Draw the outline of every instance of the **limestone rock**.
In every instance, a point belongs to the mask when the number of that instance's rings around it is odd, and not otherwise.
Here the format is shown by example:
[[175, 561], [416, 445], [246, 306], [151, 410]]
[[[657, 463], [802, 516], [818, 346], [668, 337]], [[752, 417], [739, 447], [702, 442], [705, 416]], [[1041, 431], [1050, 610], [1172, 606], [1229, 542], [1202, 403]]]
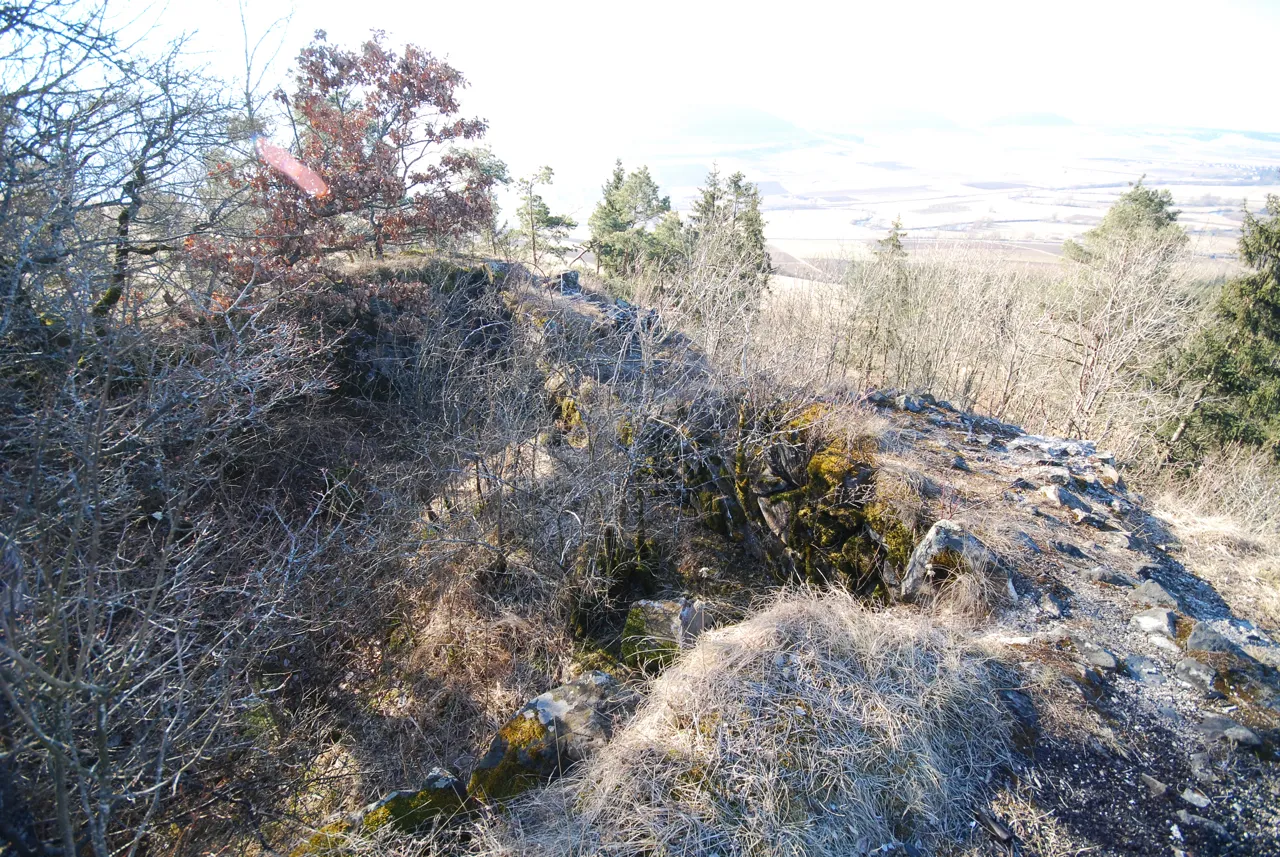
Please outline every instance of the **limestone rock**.
[[1239, 652], [1237, 646], [1219, 632], [1203, 622], [1198, 622], [1192, 630], [1186, 641], [1187, 651], [1196, 652], [1223, 653], [1234, 653]]
[[1083, 457], [1092, 455], [1097, 451], [1094, 442], [1030, 435], [1022, 435], [1009, 442], [1006, 447], [1011, 451], [1024, 450], [1043, 453], [1057, 458], [1068, 457]]
[[530, 700], [499, 730], [486, 754], [477, 764], [471, 776], [469, 791], [485, 800], [501, 800], [523, 792], [548, 780], [595, 752], [611, 738], [616, 725], [634, 710], [639, 697], [619, 684], [611, 675], [594, 671]]
[[1200, 809], [1207, 808], [1211, 803], [1209, 799], [1202, 793], [1197, 790], [1187, 787], [1180, 795], [1183, 800], [1192, 805]]
[[1252, 730], [1226, 717], [1211, 715], [1204, 718], [1196, 728], [1210, 740], [1227, 741], [1237, 745], [1253, 748], [1260, 747], [1263, 743], [1261, 738]]
[[958, 523], [948, 520], [940, 520], [932, 526], [910, 556], [900, 589], [900, 595], [905, 600], [912, 600], [918, 597], [936, 578], [960, 569], [980, 570], [994, 564], [994, 558], [982, 542], [968, 532]]
[[1179, 661], [1175, 667], [1174, 674], [1176, 678], [1191, 686], [1206, 692], [1213, 689], [1213, 685], [1217, 678], [1217, 673], [1214, 668], [1188, 656]]
[[1189, 758], [1192, 775], [1200, 784], [1211, 785], [1219, 780], [1213, 760], [1210, 754], [1205, 752], [1192, 753]]
[[1158, 607], [1170, 609], [1178, 609], [1180, 605], [1175, 597], [1168, 592], [1161, 584], [1154, 580], [1146, 580], [1129, 594], [1130, 601], [1152, 607]]
[[1158, 798], [1164, 796], [1168, 789], [1168, 785], [1153, 777], [1142, 772], [1140, 779], [1147, 788], [1152, 796]]
[[1087, 581], [1121, 587], [1134, 587], [1138, 586], [1138, 580], [1130, 575], [1105, 566], [1098, 566], [1079, 573]]
[[416, 791], [410, 790], [395, 791], [366, 808], [363, 815], [362, 828], [365, 833], [370, 833], [388, 826], [405, 833], [411, 833], [437, 817], [451, 815], [463, 809], [466, 795], [461, 782], [450, 772], [440, 768], [434, 768], [429, 773], [422, 788]]
[[1158, 634], [1171, 639], [1175, 637], [1175, 615], [1172, 611], [1162, 608], [1152, 608], [1141, 612], [1132, 617], [1130, 621], [1130, 626], [1147, 634]]
[[540, 280], [540, 284], [552, 291], [556, 291], [568, 295], [581, 293], [579, 271], [570, 270], [555, 274]]
[[1072, 492], [1060, 486], [1051, 484], [1040, 487], [1039, 492], [1049, 504], [1056, 508], [1078, 511], [1088, 514], [1090, 510], [1089, 506]]
[[1218, 822], [1196, 814], [1190, 813], [1183, 809], [1179, 809], [1175, 814], [1180, 822], [1189, 827], [1201, 827], [1211, 831], [1221, 838], [1228, 838], [1230, 833], [1225, 826]]
[[1116, 671], [1119, 664], [1118, 660], [1114, 654], [1093, 642], [1078, 636], [1073, 636], [1072, 641], [1086, 662], [1092, 666], [1110, 672]]
[[1060, 553], [1071, 558], [1085, 560], [1089, 558], [1087, 554], [1077, 546], [1069, 542], [1055, 540], [1050, 542], [1051, 547]]
[[1149, 686], [1158, 686], [1164, 684], [1165, 678], [1160, 672], [1158, 663], [1154, 659], [1141, 655], [1130, 655], [1123, 660], [1126, 674], [1133, 679]]
[[1028, 741], [1034, 738], [1039, 728], [1039, 719], [1037, 710], [1030, 695], [1022, 691], [1011, 689], [998, 691], [1000, 698], [1017, 722]]
[[753, 480], [751, 486], [752, 491], [758, 496], [765, 497], [787, 491], [793, 487], [788, 481], [770, 472], [766, 472]]
[[1066, 606], [1062, 600], [1050, 592], [1043, 592], [1038, 599], [1038, 607], [1045, 616], [1052, 619], [1061, 619], [1066, 612]]
[[769, 530], [785, 544], [787, 544], [792, 524], [799, 504], [795, 498], [790, 496], [761, 496], [756, 500], [761, 513]]
[[1066, 467], [1058, 465], [1045, 465], [1028, 469], [1022, 474], [1022, 478], [1038, 486], [1050, 485], [1067, 486], [1072, 483], [1071, 471]]
[[1104, 486], [1118, 490], [1125, 490], [1125, 485], [1124, 481], [1118, 470], [1111, 464], [1103, 464], [1098, 468], [1097, 475], [1099, 480]]
[[682, 599], [660, 601], [642, 600], [633, 604], [628, 615], [622, 638], [622, 658], [631, 666], [642, 669], [660, 668], [669, 664], [680, 650], [691, 647], [696, 637], [705, 630], [706, 624], [704, 605], [701, 601]]
[[918, 413], [922, 410], [924, 405], [919, 397], [904, 394], [897, 397], [894, 401], [895, 407], [899, 410], [907, 411], [913, 413]]
[[809, 475], [807, 470], [810, 458], [809, 453], [803, 445], [788, 443], [775, 443], [766, 450], [766, 460], [770, 471], [776, 476], [796, 487], [803, 487], [808, 483]]
[[1099, 515], [1077, 509], [1072, 509], [1070, 513], [1075, 523], [1096, 529], [1109, 532], [1114, 532], [1118, 530], [1117, 526], [1111, 521]]

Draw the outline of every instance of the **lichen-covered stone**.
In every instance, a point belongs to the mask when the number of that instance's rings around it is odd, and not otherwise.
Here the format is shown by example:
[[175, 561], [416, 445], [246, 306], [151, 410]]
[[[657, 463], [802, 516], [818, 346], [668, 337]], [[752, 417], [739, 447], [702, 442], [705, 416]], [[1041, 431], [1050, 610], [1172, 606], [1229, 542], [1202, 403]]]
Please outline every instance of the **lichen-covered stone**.
[[994, 564], [994, 559], [985, 545], [956, 522], [948, 520], [942, 520], [935, 523], [911, 554], [899, 591], [900, 596], [905, 600], [915, 600], [929, 588], [934, 580], [962, 570], [979, 571]]
[[1123, 478], [1115, 466], [1109, 463], [1104, 463], [1099, 466], [1097, 475], [1099, 480], [1104, 486], [1122, 491], [1126, 488]]
[[1109, 672], [1114, 672], [1118, 669], [1119, 661], [1113, 653], [1092, 641], [1077, 635], [1072, 635], [1072, 641], [1086, 663], [1091, 666]]
[[1145, 581], [1129, 594], [1130, 600], [1136, 603], [1154, 607], [1161, 607], [1175, 610], [1180, 608], [1178, 600], [1156, 581], [1150, 579]]
[[766, 463], [772, 474], [794, 487], [803, 487], [808, 481], [807, 467], [809, 462], [809, 453], [800, 443], [780, 442], [768, 447], [765, 453]]
[[635, 602], [630, 609], [622, 637], [622, 656], [625, 663], [638, 669], [655, 670], [669, 665], [679, 651], [692, 646], [697, 636], [702, 633], [706, 625], [704, 605], [699, 601], [682, 598], [674, 600], [659, 601], [645, 600]]
[[1226, 717], [1211, 715], [1203, 718], [1197, 729], [1209, 739], [1228, 742], [1246, 747], [1255, 748], [1262, 746], [1263, 741], [1254, 731]]
[[1204, 622], [1197, 622], [1186, 640], [1186, 647], [1189, 652], [1225, 653], [1234, 654], [1239, 651], [1238, 647], [1222, 634]]
[[1217, 669], [1191, 657], [1185, 657], [1176, 664], [1174, 671], [1175, 678], [1193, 687], [1206, 692], [1212, 690], [1218, 677]]
[[477, 763], [469, 783], [469, 793], [483, 800], [502, 800], [521, 793], [550, 779], [595, 752], [611, 738], [616, 724], [634, 710], [638, 697], [606, 673], [594, 671], [530, 700], [498, 732], [485, 756]]
[[402, 790], [391, 793], [366, 809], [362, 821], [362, 830], [367, 833], [376, 831], [389, 826], [401, 832], [410, 833], [420, 828], [437, 817], [453, 815], [464, 808], [465, 792], [460, 781], [452, 773], [440, 768], [435, 768], [430, 771], [422, 788], [416, 791]]
[[795, 496], [795, 492], [786, 492], [769, 496], [762, 496], [758, 498], [757, 502], [766, 525], [773, 534], [786, 544], [796, 515], [799, 509], [799, 499]]

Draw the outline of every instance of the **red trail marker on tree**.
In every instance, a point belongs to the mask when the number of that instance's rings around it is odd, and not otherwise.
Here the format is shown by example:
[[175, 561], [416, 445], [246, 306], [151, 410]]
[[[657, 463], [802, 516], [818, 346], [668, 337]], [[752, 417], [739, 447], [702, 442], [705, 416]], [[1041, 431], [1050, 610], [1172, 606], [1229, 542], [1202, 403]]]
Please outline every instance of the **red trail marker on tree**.
[[271, 143], [264, 136], [258, 136], [255, 141], [255, 147], [262, 160], [284, 175], [297, 186], [313, 198], [320, 198], [326, 196], [330, 190], [320, 175], [303, 164], [284, 149]]

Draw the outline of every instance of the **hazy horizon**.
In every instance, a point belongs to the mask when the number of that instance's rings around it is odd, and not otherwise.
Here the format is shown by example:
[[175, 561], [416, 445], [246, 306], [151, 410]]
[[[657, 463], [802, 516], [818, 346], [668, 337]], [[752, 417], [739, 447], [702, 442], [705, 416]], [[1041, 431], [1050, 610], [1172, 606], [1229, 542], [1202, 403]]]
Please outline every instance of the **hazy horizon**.
[[[510, 4], [398, 6], [376, 0], [356, 5], [327, 1], [296, 8], [286, 0], [260, 0], [243, 6], [251, 41], [288, 16], [267, 38], [261, 51], [277, 58], [261, 70], [263, 88], [290, 84], [292, 60], [316, 30], [327, 30], [331, 42], [353, 46], [380, 28], [393, 48], [410, 41], [454, 64], [470, 82], [460, 97], [464, 114], [488, 119], [487, 143], [517, 177], [548, 164], [557, 176], [543, 194], [552, 206], [585, 223], [616, 158], [629, 168], [647, 164], [677, 208], [683, 207], [712, 165], [744, 172], [764, 192], [770, 241], [857, 242], [882, 231], [897, 214], [914, 235], [1056, 242], [1084, 230], [1131, 180], [1170, 187], [1189, 214], [1192, 234], [1210, 254], [1230, 246], [1221, 240], [1247, 197], [1253, 206], [1280, 189], [1280, 105], [1256, 102], [1245, 82], [1267, 73], [1266, 52], [1280, 34], [1280, 6], [1244, 1], [1216, 5], [1210, 17], [1195, 3], [1074, 4], [1068, 11], [991, 2], [974, 11], [924, 2], [907, 16], [878, 5], [790, 4], [785, 15], [738, 9], [726, 14], [707, 4], [654, 4], [638, 15], [573, 3], [551, 12]], [[243, 76], [244, 40], [238, 3], [215, 0], [196, 22], [176, 6], [136, 3], [115, 7], [154, 45], [188, 32], [191, 58], [225, 79]]]

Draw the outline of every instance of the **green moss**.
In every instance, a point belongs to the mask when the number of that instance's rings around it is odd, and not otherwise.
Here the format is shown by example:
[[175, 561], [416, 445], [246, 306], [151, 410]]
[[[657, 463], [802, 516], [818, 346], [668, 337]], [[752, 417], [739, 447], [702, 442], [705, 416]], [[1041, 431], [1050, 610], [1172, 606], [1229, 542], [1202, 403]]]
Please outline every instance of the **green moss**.
[[807, 406], [798, 414], [785, 421], [784, 427], [798, 431], [809, 430], [819, 422], [826, 413], [826, 407], [819, 403], [814, 403]]
[[351, 827], [346, 821], [339, 821], [322, 827], [311, 837], [291, 850], [290, 857], [336, 857], [345, 853], [344, 850]]
[[636, 431], [633, 423], [628, 417], [624, 417], [619, 420], [616, 428], [618, 441], [621, 446], [629, 447], [635, 442], [636, 436]]
[[499, 730], [497, 739], [502, 742], [503, 752], [500, 761], [495, 766], [475, 769], [470, 780], [469, 791], [486, 801], [503, 800], [524, 792], [540, 784], [544, 778], [533, 767], [548, 750], [553, 750], [553, 738], [537, 717], [526, 717], [519, 715]]
[[276, 722], [269, 703], [260, 702], [245, 710], [243, 717], [245, 731], [257, 745], [264, 747], [272, 746], [279, 738]]
[[866, 507], [865, 514], [867, 525], [882, 539], [887, 561], [897, 569], [905, 569], [917, 542], [917, 534], [913, 528], [906, 525], [889, 502], [873, 502]]
[[440, 815], [451, 815], [459, 811], [463, 805], [462, 798], [452, 790], [447, 788], [429, 788], [413, 793], [404, 793], [396, 795], [365, 815], [362, 827], [364, 832], [371, 833], [390, 825], [400, 832], [411, 833], [425, 825]]
[[873, 468], [878, 443], [874, 437], [858, 437], [849, 440], [837, 439], [825, 444], [812, 455], [807, 470], [810, 480], [808, 490], [811, 497], [818, 498], [825, 496], [841, 487], [847, 478], [856, 478], [864, 469]]
[[580, 409], [574, 397], [570, 395], [565, 395], [558, 398], [555, 403], [557, 411], [557, 417], [564, 431], [572, 431], [582, 427], [583, 421]]
[[598, 671], [613, 673], [617, 673], [620, 666], [618, 658], [602, 647], [587, 639], [578, 646], [573, 655], [573, 661], [583, 672]]
[[123, 294], [123, 288], [118, 285], [111, 285], [94, 305], [91, 310], [92, 315], [96, 317], [104, 317], [109, 314], [111, 310], [119, 301]]
[[648, 622], [649, 612], [641, 606], [635, 606], [629, 611], [622, 635], [621, 654], [623, 662], [633, 668], [655, 673], [670, 665], [680, 651], [675, 641], [660, 639], [651, 635]]

